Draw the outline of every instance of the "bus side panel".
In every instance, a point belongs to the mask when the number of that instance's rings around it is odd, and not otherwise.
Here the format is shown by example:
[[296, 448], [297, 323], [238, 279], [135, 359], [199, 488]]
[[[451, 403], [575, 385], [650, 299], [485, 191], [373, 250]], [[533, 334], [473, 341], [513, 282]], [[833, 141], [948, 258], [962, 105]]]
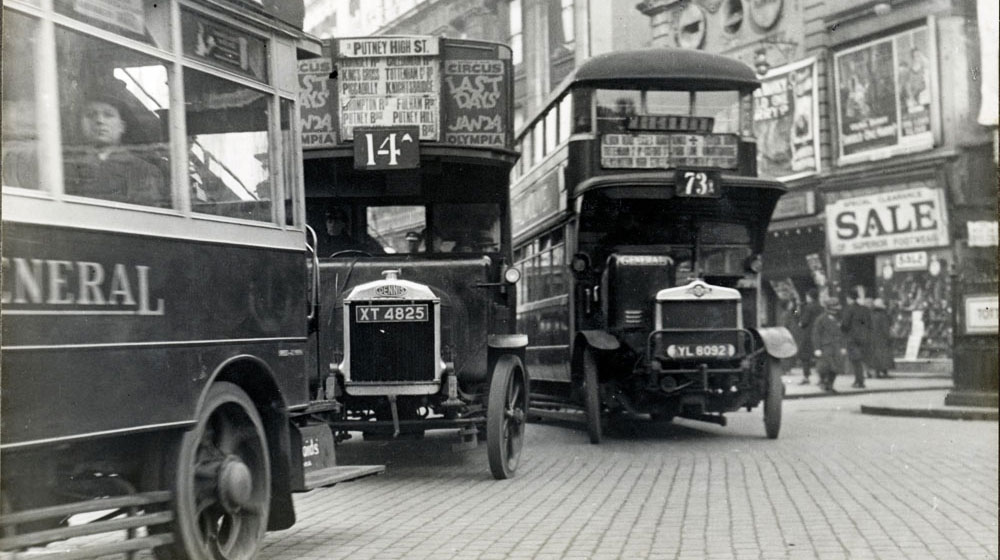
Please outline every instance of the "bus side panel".
[[4, 224], [3, 285], [2, 441], [4, 445], [48, 438], [58, 438], [192, 420], [204, 384], [224, 361], [242, 354], [254, 356], [271, 372], [288, 406], [307, 401], [304, 360], [306, 321], [301, 300], [306, 281], [302, 253], [288, 250], [244, 247], [21, 224]]

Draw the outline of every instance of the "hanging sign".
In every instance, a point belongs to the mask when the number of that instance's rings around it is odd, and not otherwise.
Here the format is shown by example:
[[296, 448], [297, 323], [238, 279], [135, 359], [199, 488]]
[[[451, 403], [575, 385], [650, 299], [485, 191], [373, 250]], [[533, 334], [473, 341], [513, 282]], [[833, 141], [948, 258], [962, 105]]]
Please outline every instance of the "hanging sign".
[[998, 304], [1000, 300], [996, 294], [990, 295], [978, 295], [966, 296], [964, 302], [966, 334], [997, 334], [1000, 321], [1000, 308]]

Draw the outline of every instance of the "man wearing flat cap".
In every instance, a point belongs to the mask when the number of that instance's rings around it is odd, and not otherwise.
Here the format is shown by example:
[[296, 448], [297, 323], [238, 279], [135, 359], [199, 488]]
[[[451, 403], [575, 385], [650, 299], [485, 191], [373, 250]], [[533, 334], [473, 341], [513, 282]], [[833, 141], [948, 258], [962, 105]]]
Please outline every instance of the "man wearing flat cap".
[[80, 134], [85, 144], [67, 151], [64, 170], [66, 190], [68, 194], [150, 206], [170, 207], [170, 195], [169, 184], [155, 165], [135, 155], [129, 148], [122, 145], [122, 140], [128, 129], [127, 121], [128, 109], [123, 99], [113, 93], [101, 91], [87, 96], [80, 115]]
[[836, 378], [843, 370], [843, 366], [847, 353], [846, 342], [844, 334], [841, 330], [838, 315], [840, 308], [840, 302], [836, 297], [828, 296], [823, 299], [823, 312], [813, 323], [811, 335], [815, 355], [817, 359], [816, 367], [820, 380], [820, 385], [826, 392], [835, 392], [833, 386]]
[[365, 233], [360, 240], [356, 240], [352, 235], [347, 211], [343, 207], [336, 206], [328, 209], [325, 214], [325, 231], [319, 235], [317, 254], [321, 257], [329, 257], [336, 253], [346, 251], [358, 251], [373, 254], [383, 253], [382, 247]]

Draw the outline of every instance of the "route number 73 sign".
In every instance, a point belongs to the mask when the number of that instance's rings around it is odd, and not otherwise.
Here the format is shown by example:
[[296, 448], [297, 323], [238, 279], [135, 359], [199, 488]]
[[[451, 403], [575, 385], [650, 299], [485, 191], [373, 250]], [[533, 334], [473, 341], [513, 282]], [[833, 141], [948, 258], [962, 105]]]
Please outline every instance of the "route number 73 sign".
[[354, 153], [354, 168], [360, 170], [394, 170], [418, 168], [420, 159], [419, 152], [419, 128], [414, 125], [404, 127], [355, 128], [353, 141]]

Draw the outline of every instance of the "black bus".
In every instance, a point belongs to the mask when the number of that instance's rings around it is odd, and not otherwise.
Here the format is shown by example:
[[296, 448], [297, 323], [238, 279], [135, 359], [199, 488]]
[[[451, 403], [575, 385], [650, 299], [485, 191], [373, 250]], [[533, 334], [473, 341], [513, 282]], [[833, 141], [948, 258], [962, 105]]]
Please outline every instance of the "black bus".
[[302, 33], [302, 0], [267, 5], [223, 0], [106, 2], [8, 1], [3, 5], [2, 378], [0, 550], [17, 552], [81, 536], [37, 552], [89, 557], [153, 548], [158, 557], [249, 559], [256, 555], [266, 530], [287, 528], [295, 522], [291, 493], [382, 470], [381, 466], [338, 469], [330, 427], [313, 419], [336, 405], [316, 390], [307, 345], [311, 312], [300, 142], [298, 60], [321, 55], [321, 42]]
[[765, 234], [774, 205], [785, 190], [781, 183], [756, 177], [756, 149], [751, 126], [751, 94], [760, 85], [751, 68], [726, 57], [691, 50], [651, 49], [598, 55], [577, 67], [519, 133], [515, 145], [524, 154], [513, 174], [512, 197], [515, 261], [524, 274], [518, 301], [518, 325], [531, 339], [525, 358], [533, 374], [532, 413], [563, 409], [584, 410], [591, 442], [601, 441], [603, 416], [662, 420], [681, 417], [724, 424], [723, 413], [764, 403], [767, 437], [778, 437], [783, 390], [778, 359], [794, 355], [795, 345], [787, 329], [762, 327], [760, 274]]
[[529, 379], [522, 357], [527, 338], [515, 332], [514, 302], [519, 271], [512, 264], [509, 210], [509, 173], [518, 156], [513, 150], [511, 49], [501, 44], [422, 36], [340, 38], [326, 44], [328, 63], [301, 63], [302, 83], [310, 85], [303, 97], [315, 102], [305, 116], [309, 125], [304, 161], [307, 219], [316, 234], [314, 268], [318, 270], [320, 311], [311, 343], [328, 395], [344, 405], [338, 420], [331, 424], [342, 438], [359, 431], [366, 438], [421, 438], [427, 429], [457, 429], [459, 449], [473, 446], [485, 435], [492, 475], [500, 480], [514, 474], [521, 452]]

